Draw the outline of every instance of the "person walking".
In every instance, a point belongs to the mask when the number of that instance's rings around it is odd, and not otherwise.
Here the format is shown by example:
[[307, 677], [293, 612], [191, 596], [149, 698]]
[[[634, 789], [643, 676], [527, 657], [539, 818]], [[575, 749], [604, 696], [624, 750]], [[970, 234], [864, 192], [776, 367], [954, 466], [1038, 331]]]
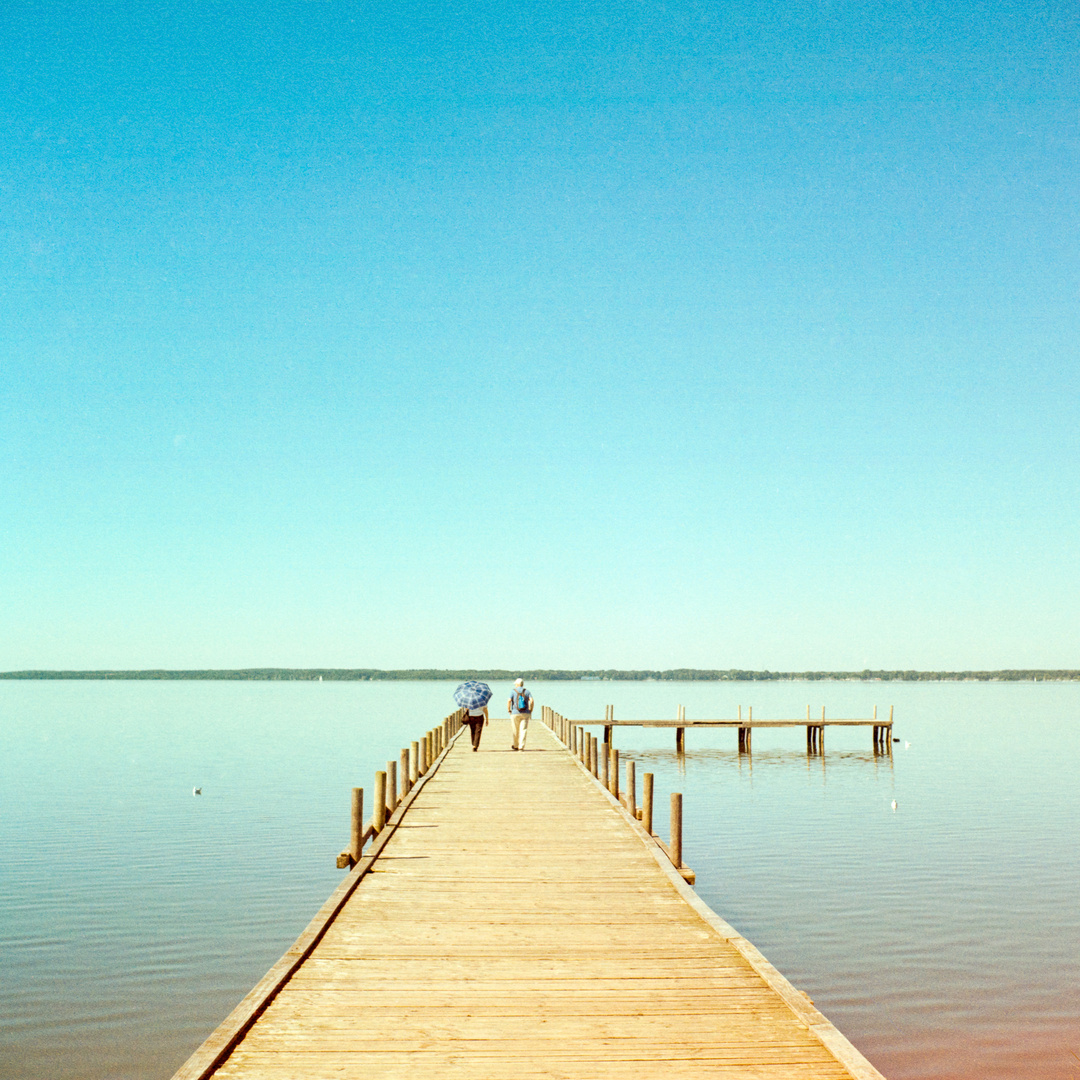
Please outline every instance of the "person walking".
[[525, 686], [522, 678], [518, 678], [515, 682], [508, 704], [508, 711], [511, 715], [512, 727], [512, 751], [525, 750], [525, 745], [529, 721], [534, 704], [534, 700]]
[[454, 701], [462, 711], [461, 721], [469, 727], [473, 752], [478, 751], [483, 727], [488, 723], [488, 703], [492, 695], [491, 687], [486, 683], [476, 680], [467, 680], [459, 685], [454, 692]]
[[471, 744], [474, 752], [478, 750], [480, 744], [482, 731], [489, 721], [488, 706], [483, 706], [469, 709], [463, 719], [470, 729]]

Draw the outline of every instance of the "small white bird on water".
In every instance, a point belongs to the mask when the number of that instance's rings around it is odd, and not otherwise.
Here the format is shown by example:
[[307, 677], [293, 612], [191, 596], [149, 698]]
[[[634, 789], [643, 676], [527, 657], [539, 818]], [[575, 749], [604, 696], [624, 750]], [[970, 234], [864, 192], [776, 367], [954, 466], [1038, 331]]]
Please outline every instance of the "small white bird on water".
[[898, 805], [896, 800], [894, 799], [891, 803], [891, 807], [894, 812], [896, 811]]
[[910, 749], [911, 745], [910, 741], [905, 741], [905, 749]]
[[197, 787], [193, 789], [193, 796], [198, 796], [202, 794], [202, 787]]

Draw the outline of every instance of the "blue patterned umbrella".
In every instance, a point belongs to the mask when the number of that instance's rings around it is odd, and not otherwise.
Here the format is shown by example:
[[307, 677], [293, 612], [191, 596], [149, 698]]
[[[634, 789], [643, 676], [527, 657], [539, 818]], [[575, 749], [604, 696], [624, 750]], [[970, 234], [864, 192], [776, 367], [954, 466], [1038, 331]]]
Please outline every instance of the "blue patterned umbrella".
[[454, 692], [454, 701], [463, 708], [479, 708], [487, 704], [492, 695], [492, 691], [486, 683], [474, 680], [469, 680], [459, 685]]

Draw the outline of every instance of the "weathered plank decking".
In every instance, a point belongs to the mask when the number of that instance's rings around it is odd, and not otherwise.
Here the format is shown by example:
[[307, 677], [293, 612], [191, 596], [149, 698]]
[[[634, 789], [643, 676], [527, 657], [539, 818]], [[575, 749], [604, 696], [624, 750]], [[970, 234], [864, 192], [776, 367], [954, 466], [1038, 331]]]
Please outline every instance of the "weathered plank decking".
[[[363, 861], [350, 876], [361, 880], [317, 939], [339, 895], [279, 966], [279, 976], [299, 964], [279, 991], [271, 977], [176, 1075], [176, 1079], [299, 1080], [346, 1077], [494, 1080], [687, 1077], [880, 1079], [880, 1074], [742, 938], [706, 907], [621, 807], [534, 716], [526, 752], [510, 752], [509, 723], [493, 720], [477, 754], [470, 751], [467, 731], [448, 749], [438, 769], [395, 816], [374, 862]], [[221, 1064], [214, 1065], [252, 1016], [258, 1017]]]

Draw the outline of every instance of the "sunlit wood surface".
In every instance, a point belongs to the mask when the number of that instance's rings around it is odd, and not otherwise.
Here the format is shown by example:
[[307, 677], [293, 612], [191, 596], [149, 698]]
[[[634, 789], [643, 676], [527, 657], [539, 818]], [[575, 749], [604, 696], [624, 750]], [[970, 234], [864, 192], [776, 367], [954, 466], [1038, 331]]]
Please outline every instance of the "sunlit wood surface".
[[239, 1080], [365, 1077], [386, 1080], [585, 1078], [832, 1078], [877, 1076], [876, 1071], [842, 1065], [807, 1022], [685, 898], [619, 810], [534, 716], [526, 752], [511, 752], [508, 722], [492, 721], [476, 754], [462, 734], [314, 952], [281, 991], [215, 1075]]

